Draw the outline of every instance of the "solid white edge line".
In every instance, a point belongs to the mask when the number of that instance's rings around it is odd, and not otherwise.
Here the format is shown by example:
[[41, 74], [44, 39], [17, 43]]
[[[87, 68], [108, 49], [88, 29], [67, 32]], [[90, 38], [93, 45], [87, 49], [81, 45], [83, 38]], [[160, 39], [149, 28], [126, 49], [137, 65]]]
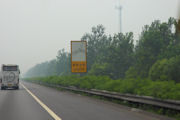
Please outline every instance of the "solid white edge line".
[[29, 90], [21, 83], [20, 83], [25, 90], [39, 103], [52, 117], [56, 120], [63, 120], [58, 116], [49, 108], [39, 99]]

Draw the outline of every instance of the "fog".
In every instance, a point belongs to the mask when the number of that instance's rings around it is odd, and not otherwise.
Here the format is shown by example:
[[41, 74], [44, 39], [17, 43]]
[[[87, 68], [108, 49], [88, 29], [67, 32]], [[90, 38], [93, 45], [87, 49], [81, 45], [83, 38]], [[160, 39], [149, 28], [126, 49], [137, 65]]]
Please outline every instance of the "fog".
[[[107, 34], [113, 34], [119, 32], [119, 16], [118, 12], [115, 8], [118, 4], [117, 0], [0, 0], [0, 57], [0, 64], [19, 64], [22, 72], [26, 71], [31, 67], [38, 63], [45, 61], [50, 60], [56, 57], [57, 51], [63, 48], [65, 48], [68, 52], [70, 48], [70, 40], [80, 40], [83, 34], [87, 32], [91, 32], [91, 27], [101, 24], [105, 26]], [[135, 33], [135, 38], [137, 38], [141, 31], [143, 26], [152, 22], [152, 21], [157, 19], [163, 21], [167, 21], [169, 17], [177, 17], [178, 5], [178, 0], [121, 0], [120, 2], [123, 7], [122, 16], [123, 29], [123, 33], [131, 31]]]

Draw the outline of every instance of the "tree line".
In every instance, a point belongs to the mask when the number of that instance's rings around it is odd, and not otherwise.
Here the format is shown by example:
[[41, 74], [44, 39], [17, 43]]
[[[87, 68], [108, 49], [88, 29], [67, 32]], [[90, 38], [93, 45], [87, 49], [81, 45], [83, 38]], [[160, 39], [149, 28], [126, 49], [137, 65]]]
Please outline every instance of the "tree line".
[[[178, 31], [178, 21], [173, 18], [169, 18], [168, 22], [162, 22], [158, 20], [153, 21], [150, 25], [145, 25], [136, 43], [133, 36], [133, 32], [125, 33], [118, 33], [113, 35], [109, 35], [105, 34], [105, 29], [103, 25], [99, 25], [92, 28], [92, 32], [84, 34], [81, 39], [83, 41], [87, 41], [87, 73], [81, 75], [83, 76], [85, 75], [108, 76], [113, 79], [117, 79], [122, 78], [122, 79], [131, 78], [148, 78], [154, 81], [160, 80], [161, 81], [168, 81], [172, 80], [176, 82], [180, 82], [180, 35]], [[26, 72], [25, 77], [35, 77], [52, 76], [71, 75], [71, 55], [63, 49], [60, 49], [55, 59], [38, 64], [33, 67]]]

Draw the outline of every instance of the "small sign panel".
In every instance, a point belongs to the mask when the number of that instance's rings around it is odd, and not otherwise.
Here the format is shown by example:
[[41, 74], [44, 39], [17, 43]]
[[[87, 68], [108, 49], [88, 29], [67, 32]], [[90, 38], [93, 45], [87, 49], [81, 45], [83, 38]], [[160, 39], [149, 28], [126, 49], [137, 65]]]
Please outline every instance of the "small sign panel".
[[87, 49], [86, 47], [87, 45], [86, 41], [71, 41], [71, 71], [74, 73], [80, 73], [87, 72]]

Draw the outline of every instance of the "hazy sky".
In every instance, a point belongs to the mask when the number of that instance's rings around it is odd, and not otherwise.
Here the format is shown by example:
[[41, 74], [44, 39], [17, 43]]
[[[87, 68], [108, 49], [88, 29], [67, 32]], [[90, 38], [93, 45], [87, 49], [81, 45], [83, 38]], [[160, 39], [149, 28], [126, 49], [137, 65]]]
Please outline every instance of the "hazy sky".
[[[65, 48], [68, 52], [70, 48], [70, 40], [80, 40], [83, 34], [87, 32], [91, 32], [91, 28], [99, 24], [103, 24], [106, 28], [106, 33], [111, 34], [117, 33], [119, 30], [119, 16], [118, 12], [115, 8], [119, 0], [0, 0], [0, 64], [19, 64], [22, 71], [26, 71], [37, 63], [40, 63], [55, 58], [59, 49]], [[141, 32], [142, 28], [145, 24], [150, 24], [154, 20], [158, 19], [163, 21], [167, 21], [169, 17], [177, 17], [178, 0], [120, 0], [123, 7], [123, 33], [131, 31], [135, 33], [135, 37]]]

